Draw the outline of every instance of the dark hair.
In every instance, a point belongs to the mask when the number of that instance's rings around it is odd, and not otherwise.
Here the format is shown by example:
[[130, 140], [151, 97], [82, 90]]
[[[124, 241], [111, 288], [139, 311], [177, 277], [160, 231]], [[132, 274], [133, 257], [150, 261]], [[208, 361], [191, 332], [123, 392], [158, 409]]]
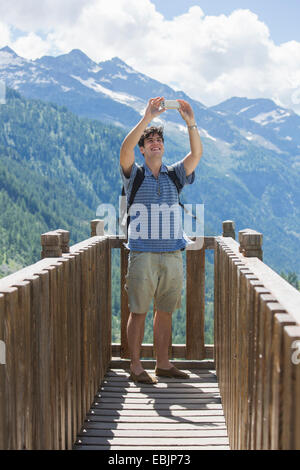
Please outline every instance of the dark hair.
[[138, 143], [139, 148], [144, 146], [144, 141], [149, 137], [155, 135], [153, 134], [158, 134], [162, 139], [163, 143], [164, 142], [163, 129], [163, 127], [159, 127], [153, 126], [150, 127], [145, 129]]

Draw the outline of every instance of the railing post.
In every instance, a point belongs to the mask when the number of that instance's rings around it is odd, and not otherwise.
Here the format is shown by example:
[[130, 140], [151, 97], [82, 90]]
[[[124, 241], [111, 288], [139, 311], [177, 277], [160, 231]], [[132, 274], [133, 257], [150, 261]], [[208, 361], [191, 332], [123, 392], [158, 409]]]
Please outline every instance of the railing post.
[[48, 232], [41, 235], [41, 243], [42, 247], [41, 258], [57, 257], [61, 257], [63, 253], [69, 253], [69, 244], [70, 232], [62, 229], [57, 230]]
[[70, 232], [66, 230], [60, 229], [59, 229], [55, 231], [57, 232], [55, 233], [61, 234], [61, 243], [62, 253], [69, 253], [70, 251], [69, 245], [70, 237]]
[[91, 237], [98, 236], [103, 236], [104, 234], [104, 221], [100, 219], [95, 219], [90, 222], [91, 228]]
[[41, 235], [41, 243], [42, 247], [41, 258], [57, 257], [61, 257], [62, 255], [62, 234], [58, 233], [55, 231], [50, 231], [52, 232], [48, 232]]
[[263, 254], [262, 247], [263, 237], [262, 233], [260, 233], [254, 230], [248, 229], [243, 230], [239, 231], [239, 241], [240, 245], [239, 250], [245, 257], [256, 257], [263, 261]]
[[120, 358], [130, 358], [130, 354], [129, 349], [127, 338], [127, 326], [128, 320], [130, 313], [128, 304], [128, 300], [127, 293], [125, 289], [126, 275], [128, 267], [128, 250], [122, 244], [120, 251], [120, 266], [121, 270], [120, 275], [120, 290], [121, 294], [120, 296], [121, 318], [121, 337]]
[[205, 319], [205, 245], [199, 250], [188, 250], [186, 254], [186, 359], [200, 360], [205, 358], [205, 343], [204, 339]]
[[223, 237], [232, 237], [234, 240], [235, 238], [235, 222], [230, 220], [227, 220], [222, 222], [223, 232]]

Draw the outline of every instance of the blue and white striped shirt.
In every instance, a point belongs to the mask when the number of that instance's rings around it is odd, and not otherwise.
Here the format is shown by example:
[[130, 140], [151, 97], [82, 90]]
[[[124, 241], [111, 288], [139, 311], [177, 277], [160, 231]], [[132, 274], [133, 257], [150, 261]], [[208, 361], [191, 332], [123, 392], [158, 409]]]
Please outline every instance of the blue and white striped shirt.
[[[134, 201], [130, 209], [130, 223], [128, 233], [128, 248], [133, 251], [154, 252], [160, 252], [173, 251], [184, 249], [189, 242], [182, 228], [182, 210], [179, 204], [178, 192], [175, 185], [168, 175], [166, 166], [162, 163], [158, 177], [159, 178], [155, 178], [148, 166], [144, 162], [145, 173], [145, 177], [135, 196]], [[191, 184], [194, 182], [195, 176], [194, 172], [187, 177], [184, 167], [183, 160], [171, 165], [175, 170], [177, 176], [182, 185]], [[123, 182], [126, 195], [128, 201], [138, 165], [134, 162], [129, 179], [125, 176], [120, 165], [120, 171]]]

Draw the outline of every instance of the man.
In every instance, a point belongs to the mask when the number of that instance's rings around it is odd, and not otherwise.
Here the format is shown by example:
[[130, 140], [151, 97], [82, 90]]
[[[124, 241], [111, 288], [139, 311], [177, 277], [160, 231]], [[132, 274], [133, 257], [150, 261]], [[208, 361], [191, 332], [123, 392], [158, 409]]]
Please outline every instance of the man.
[[[180, 306], [183, 277], [182, 252], [188, 242], [181, 228], [175, 232], [175, 226], [167, 227], [170, 234], [168, 238], [162, 236], [161, 231], [166, 229], [165, 224], [151, 213], [152, 207], [172, 206], [178, 202], [178, 192], [175, 185], [168, 175], [166, 166], [162, 162], [164, 151], [163, 129], [154, 127], [147, 128], [150, 122], [166, 110], [162, 106], [163, 97], [158, 97], [149, 100], [144, 116], [123, 141], [120, 153], [120, 169], [127, 197], [129, 196], [137, 170], [133, 148], [138, 144], [144, 160], [145, 177], [135, 196], [133, 205], [140, 211], [140, 217], [133, 219], [134, 211], [130, 210], [130, 222], [128, 234], [128, 246], [130, 250], [126, 283], [130, 312], [127, 328], [127, 336], [131, 359], [131, 377], [135, 382], [156, 383], [157, 379], [151, 376], [143, 369], [140, 359], [140, 351], [144, 333], [145, 318], [152, 299], [155, 299], [156, 310], [154, 318], [154, 342], [156, 349], [156, 376], [178, 377], [187, 378], [188, 375], [174, 367], [170, 362], [168, 356], [168, 349], [172, 328], [172, 312]], [[180, 105], [179, 112], [187, 126], [190, 143], [190, 152], [183, 160], [172, 165], [182, 185], [194, 183], [194, 171], [202, 155], [202, 146], [192, 108], [189, 103], [183, 100], [177, 100]], [[168, 220], [170, 224], [170, 211]]]

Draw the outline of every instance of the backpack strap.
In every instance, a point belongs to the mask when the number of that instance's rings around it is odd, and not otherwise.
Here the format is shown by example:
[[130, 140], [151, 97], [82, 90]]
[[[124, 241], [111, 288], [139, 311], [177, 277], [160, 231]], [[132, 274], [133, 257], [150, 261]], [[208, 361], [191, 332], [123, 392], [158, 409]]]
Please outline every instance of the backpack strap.
[[[180, 182], [176, 174], [174, 167], [168, 166], [166, 166], [168, 171], [168, 175], [175, 185], [177, 189], [178, 193], [179, 196], [181, 191], [183, 187], [183, 186]], [[191, 216], [192, 218], [197, 219], [197, 217], [193, 214], [189, 213], [180, 200], [179, 198], [179, 204], [187, 214]]]
[[[131, 205], [132, 205], [136, 194], [144, 179], [145, 175], [145, 170], [143, 166], [137, 166], [137, 172], [135, 177], [133, 183], [131, 191], [128, 202], [128, 209], [129, 209]], [[165, 166], [167, 167], [168, 175], [175, 185], [178, 192], [179, 195], [183, 187], [178, 178], [175, 171], [174, 167], [169, 166]], [[125, 190], [123, 185], [122, 191], [122, 195], [125, 195]]]
[[128, 202], [128, 209], [129, 209], [131, 205], [132, 205], [136, 194], [144, 179], [145, 175], [145, 170], [143, 166], [137, 166], [137, 170], [136, 175], [134, 179], [131, 191]]
[[[124, 233], [125, 233], [125, 226], [127, 226], [127, 231], [129, 226], [130, 220], [129, 211], [130, 207], [133, 203], [136, 194], [144, 179], [145, 174], [144, 176], [145, 171], [144, 167], [137, 165], [137, 171], [134, 179], [133, 182], [131, 191], [127, 205], [127, 210], [124, 206], [121, 210], [121, 227]], [[123, 184], [122, 191], [122, 196], [126, 195], [124, 186]], [[125, 215], [127, 212], [127, 216], [126, 219], [128, 220], [125, 220]]]
[[176, 174], [174, 167], [170, 166], [166, 166], [168, 173], [168, 175], [175, 185], [177, 189], [178, 193], [179, 195], [181, 191], [183, 187], [183, 186], [180, 182]]
[[[137, 166], [137, 170], [136, 175], [134, 179], [132, 187], [127, 206], [127, 215], [130, 208], [133, 203], [135, 196], [143, 181], [145, 176], [145, 168], [142, 166]], [[174, 167], [166, 165], [167, 173], [169, 177], [175, 185], [177, 190], [179, 196], [183, 187], [178, 178], [175, 171]], [[179, 199], [179, 205], [188, 213], [184, 207], [184, 206]], [[130, 218], [128, 214], [127, 221], [127, 229], [128, 229]], [[123, 185], [122, 192], [122, 196], [125, 196], [125, 190]], [[195, 218], [197, 218], [192, 214], [188, 214]]]
[[[172, 180], [175, 185], [179, 196], [183, 186], [177, 176], [175, 171], [174, 167], [170, 166], [166, 166], [167, 168], [169, 178]], [[180, 206], [183, 208], [184, 208], [183, 204], [181, 203], [180, 198], [178, 201]]]

